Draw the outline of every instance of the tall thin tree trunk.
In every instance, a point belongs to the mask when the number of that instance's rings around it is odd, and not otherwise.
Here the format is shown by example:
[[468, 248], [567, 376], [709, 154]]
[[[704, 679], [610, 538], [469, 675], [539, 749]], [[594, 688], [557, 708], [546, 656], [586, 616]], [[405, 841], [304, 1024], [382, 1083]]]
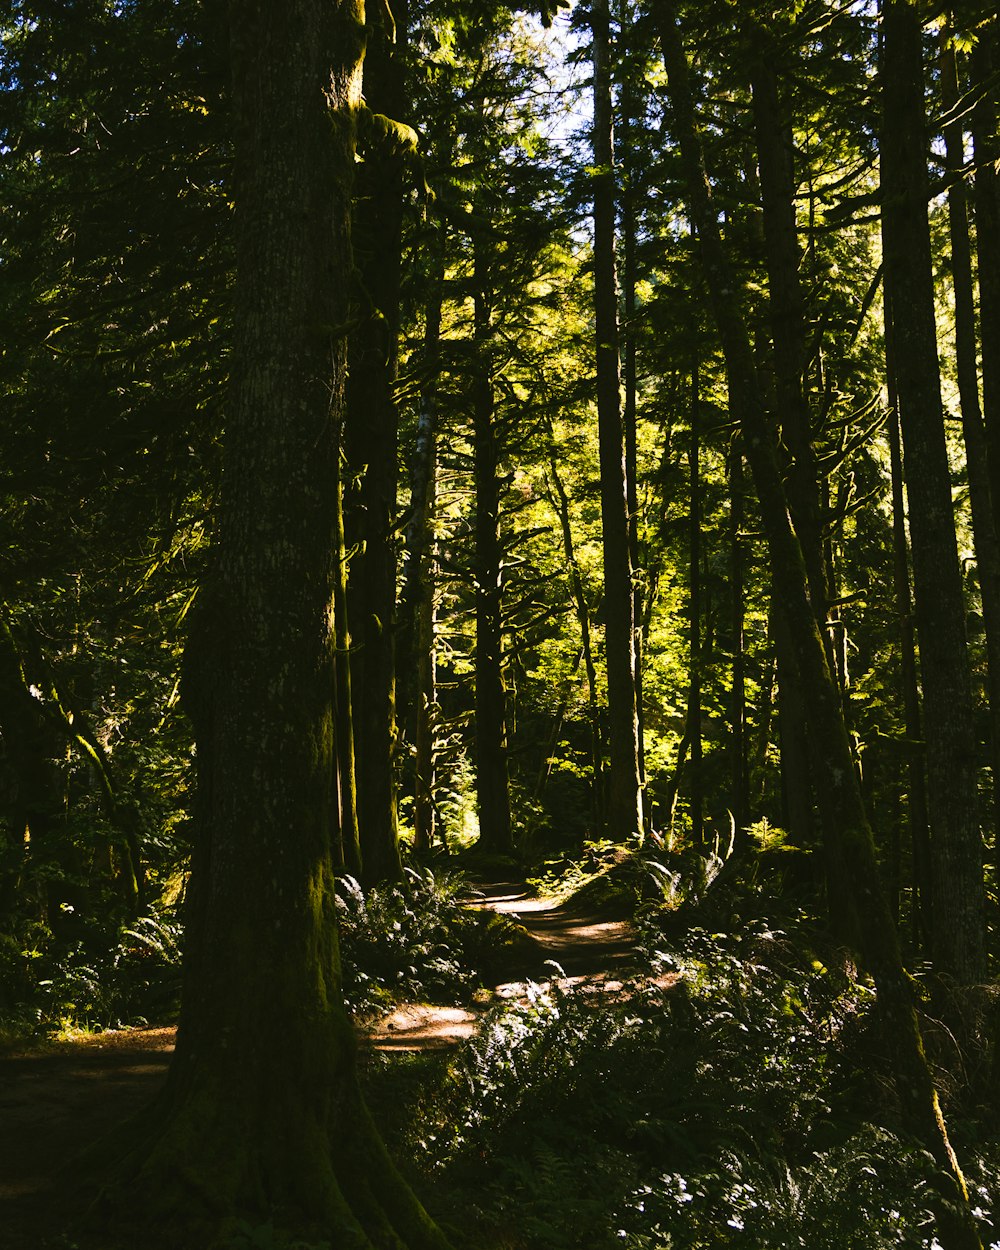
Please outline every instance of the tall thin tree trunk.
[[928, 756], [928, 797], [932, 840], [934, 900], [932, 953], [937, 970], [966, 984], [985, 976], [983, 857], [977, 806], [977, 755], [965, 621], [964, 595], [958, 557], [938, 366], [932, 258], [927, 214], [928, 188], [921, 17], [915, 0], [885, 0], [883, 11], [881, 185], [884, 190], [882, 224], [885, 273], [892, 290], [893, 335], [912, 551], [916, 615]]
[[901, 678], [905, 733], [909, 746], [907, 753], [907, 809], [912, 855], [915, 895], [913, 914], [916, 945], [930, 951], [933, 905], [930, 836], [926, 789], [926, 757], [918, 680], [902, 462], [902, 451], [897, 404], [891, 309], [891, 282], [886, 281], [884, 287], [884, 314], [889, 415], [887, 428], [890, 450], [890, 463], [893, 510], [893, 564], [894, 598], [899, 634]]
[[417, 432], [412, 464], [409, 514], [405, 534], [405, 554], [400, 605], [400, 716], [414, 742], [414, 847], [419, 850], [428, 850], [434, 839], [436, 812], [433, 796], [436, 763], [435, 746], [437, 715], [436, 599], [436, 552], [435, 519], [438, 472], [438, 401], [437, 397], [443, 294], [443, 267], [440, 252], [436, 257], [425, 314], [422, 368], [425, 375], [421, 390]]
[[[398, 368], [404, 168], [399, 146], [390, 140], [372, 140], [359, 169], [354, 258], [371, 307], [351, 339], [345, 441], [349, 469], [360, 476], [354, 499], [345, 499], [348, 547], [354, 551], [349, 572], [349, 609], [355, 643], [353, 668], [358, 821], [365, 883], [403, 878], [399, 851], [396, 770], [396, 659], [395, 655], [397, 472], [398, 413], [393, 392]], [[401, 121], [407, 108], [404, 71], [407, 12], [406, 0], [394, 0], [395, 30], [386, 30], [384, 21], [372, 30], [366, 55], [363, 82], [366, 104], [374, 111]]]
[[337, 853], [340, 867], [357, 878], [361, 877], [363, 869], [358, 816], [352, 669], [352, 648], [348, 614], [348, 558], [344, 528], [342, 430], [337, 440], [336, 475], [330, 487], [334, 497], [334, 546], [336, 565], [332, 599], [336, 649], [334, 667], [334, 716], [333, 735], [335, 751], [337, 796]]
[[559, 471], [554, 444], [554, 436], [550, 430], [553, 443], [550, 453], [550, 475], [555, 496], [554, 503], [559, 517], [565, 557], [570, 580], [570, 588], [581, 634], [581, 652], [585, 668], [588, 693], [588, 717], [590, 728], [590, 745], [592, 776], [592, 813], [598, 826], [603, 816], [603, 788], [600, 716], [597, 698], [597, 673], [594, 659], [590, 613], [575, 548], [570, 515], [569, 499]]
[[513, 849], [508, 778], [506, 714], [506, 694], [503, 670], [502, 593], [503, 583], [500, 526], [500, 448], [498, 444], [492, 373], [492, 299], [488, 243], [479, 229], [474, 236], [475, 336], [476, 357], [472, 399], [474, 434], [475, 518], [475, 599], [476, 603], [475, 694], [477, 793], [481, 845], [493, 853], [507, 854]]
[[748, 761], [748, 799], [750, 818], [754, 818], [763, 807], [767, 792], [769, 749], [771, 745], [772, 727], [774, 716], [775, 688], [777, 683], [776, 658], [773, 652], [773, 622], [769, 620], [769, 640], [771, 644], [771, 654], [765, 659], [757, 709], [757, 722], [751, 745], [752, 752]]
[[775, 649], [778, 696], [778, 725], [781, 773], [782, 821], [794, 844], [801, 848], [813, 848], [817, 843], [812, 789], [807, 708], [793, 643], [785, 611], [776, 587], [772, 584], [771, 629]]
[[695, 361], [691, 376], [690, 435], [688, 454], [689, 482], [689, 561], [690, 565], [689, 638], [689, 692], [687, 713], [690, 729], [690, 781], [689, 796], [692, 841], [698, 846], [703, 839], [703, 821], [702, 688], [702, 634], [701, 531], [702, 522], [700, 456], [700, 416], [699, 363]]
[[975, 168], [974, 197], [982, 370], [982, 402], [988, 442], [992, 501], [996, 527], [1000, 534], [1000, 176], [996, 167], [1000, 156], [1000, 141], [997, 130], [997, 88], [991, 77], [998, 67], [998, 22], [995, 16], [978, 31], [979, 37], [972, 51], [972, 74], [980, 96], [970, 116]]
[[792, 456], [785, 485], [809, 576], [810, 596], [821, 631], [825, 626], [828, 580], [824, 558], [820, 479], [812, 441], [810, 414], [803, 381], [806, 364], [806, 328], [805, 305], [799, 277], [800, 259], [795, 204], [794, 150], [791, 129], [782, 115], [777, 76], [774, 67], [775, 51], [767, 35], [754, 27], [753, 38], [757, 45], [751, 66], [752, 96], [759, 169], [769, 296], [768, 307], [773, 352], [771, 357], [776, 405], [782, 442]]
[[595, 0], [592, 9], [594, 60], [594, 230], [597, 399], [599, 430], [605, 590], [605, 646], [608, 680], [610, 759], [609, 832], [620, 841], [643, 830], [634, 626], [634, 605], [624, 433], [621, 408], [617, 281], [616, 276], [614, 155], [611, 85], [611, 44], [608, 0]]
[[[974, 545], [987, 649], [994, 832], [1000, 821], [1000, 550], [992, 501], [987, 438], [980, 401], [977, 350], [975, 297], [969, 229], [967, 185], [959, 175], [965, 164], [965, 136], [960, 120], [945, 127], [947, 167], [957, 176], [948, 193], [952, 280], [955, 304], [955, 352], [973, 525]], [[946, 111], [956, 106], [960, 97], [955, 46], [948, 35], [942, 50], [941, 63], [942, 103]]]
[[437, 719], [436, 582], [435, 572], [436, 558], [435, 522], [437, 485], [437, 463], [436, 438], [431, 430], [427, 459], [426, 502], [427, 531], [420, 582], [421, 594], [418, 605], [416, 649], [417, 653], [414, 814], [414, 847], [418, 850], [427, 850], [434, 842], [436, 805], [434, 799], [436, 760], [435, 752]]
[[729, 707], [729, 737], [732, 814], [738, 842], [742, 842], [744, 831], [751, 818], [750, 813], [747, 737], [745, 627], [745, 583], [743, 542], [744, 482], [742, 442], [736, 433], [727, 460], [730, 505], [729, 528], [729, 592], [732, 645], [731, 685]]
[[[643, 596], [644, 584], [640, 575], [638, 480], [638, 415], [637, 288], [638, 277], [636, 200], [633, 182], [634, 178], [632, 142], [637, 109], [633, 75], [628, 64], [622, 64], [620, 96], [620, 138], [618, 162], [621, 173], [620, 211], [623, 248], [622, 294], [623, 398], [622, 416], [625, 444], [625, 467], [629, 525], [629, 546], [633, 583], [633, 614], [635, 683], [638, 726], [638, 758], [640, 782], [645, 789], [645, 769], [642, 664], [643, 635], [641, 627], [644, 611]], [[630, 0], [618, 0], [618, 16], [622, 47], [627, 49], [631, 7]]]

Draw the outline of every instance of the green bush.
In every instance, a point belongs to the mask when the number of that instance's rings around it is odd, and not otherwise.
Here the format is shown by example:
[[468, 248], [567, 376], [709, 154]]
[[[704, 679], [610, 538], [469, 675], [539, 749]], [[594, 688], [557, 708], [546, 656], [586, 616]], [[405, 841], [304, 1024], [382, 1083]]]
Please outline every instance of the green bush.
[[468, 889], [462, 875], [407, 867], [405, 883], [374, 886], [366, 894], [355, 879], [346, 877], [338, 881], [337, 892], [344, 991], [350, 1010], [361, 1014], [382, 1008], [403, 999], [449, 1003], [468, 995], [481, 981], [500, 949], [514, 937], [515, 925], [488, 912], [470, 910], [461, 903]]
[[[815, 963], [802, 933], [788, 935], [758, 920], [732, 936], [693, 930], [671, 948], [647, 932], [653, 968], [674, 984], [635, 981], [622, 999], [561, 993], [557, 985], [535, 987], [528, 1002], [501, 1007], [487, 1015], [479, 1034], [460, 1054], [409, 1143], [446, 1194], [513, 1250], [602, 1250], [624, 1246], [636, 1250], [707, 1250], [722, 1247], [885, 1250], [929, 1244], [928, 1158], [893, 1129], [892, 1091], [879, 1095], [878, 1057], [871, 1040], [872, 992], [864, 985]], [[989, 1219], [990, 1172], [980, 1182], [980, 1215]], [[517, 1193], [516, 1220], [509, 1217], [511, 1195]]]
[[109, 933], [96, 930], [72, 941], [59, 941], [45, 925], [27, 922], [14, 932], [0, 934], [0, 1024], [13, 1034], [62, 1026], [113, 1028], [171, 1016], [180, 993], [181, 927], [177, 918], [167, 913], [142, 917]]

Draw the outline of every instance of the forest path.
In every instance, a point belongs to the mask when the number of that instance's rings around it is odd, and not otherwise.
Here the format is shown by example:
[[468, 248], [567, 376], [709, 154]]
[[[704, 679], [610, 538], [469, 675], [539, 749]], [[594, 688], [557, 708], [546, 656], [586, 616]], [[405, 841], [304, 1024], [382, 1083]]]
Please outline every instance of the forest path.
[[[116, 1129], [154, 1097], [163, 1082], [174, 1044], [174, 1027], [129, 1029], [84, 1036], [0, 1057], [0, 1243], [4, 1250], [37, 1250], [46, 1245], [59, 1246], [61, 1175], [81, 1148]], [[530, 897], [522, 884], [501, 882], [480, 885], [467, 904], [505, 914], [534, 938], [534, 950], [512, 950], [493, 990], [479, 991], [471, 1008], [407, 1004], [359, 1035], [361, 1043], [384, 1052], [416, 1052], [447, 1049], [471, 1037], [483, 1012], [500, 1000], [527, 1001], [530, 983], [554, 982], [564, 990], [596, 995], [620, 993], [634, 957], [634, 935], [628, 922], [554, 900]]]
[[525, 929], [536, 945], [536, 957], [526, 959], [523, 951], [511, 951], [500, 979], [490, 992], [478, 995], [473, 1009], [404, 1004], [362, 1034], [363, 1039], [380, 1050], [419, 1051], [448, 1048], [472, 1037], [483, 1012], [499, 1000], [527, 1001], [530, 983], [553, 983], [564, 991], [593, 994], [621, 992], [622, 978], [635, 969], [635, 934], [628, 921], [607, 916], [568, 901], [530, 896], [523, 883], [496, 882], [478, 886], [466, 905], [502, 914]]

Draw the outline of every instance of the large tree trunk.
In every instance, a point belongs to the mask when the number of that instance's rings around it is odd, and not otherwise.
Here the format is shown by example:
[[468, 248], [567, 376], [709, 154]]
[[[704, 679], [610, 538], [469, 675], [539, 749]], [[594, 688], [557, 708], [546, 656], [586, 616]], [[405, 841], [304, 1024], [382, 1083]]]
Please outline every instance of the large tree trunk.
[[[394, 134], [372, 138], [359, 171], [354, 252], [363, 287], [372, 305], [351, 340], [346, 423], [347, 460], [352, 472], [361, 475], [347, 517], [349, 547], [355, 550], [350, 564], [349, 609], [356, 650], [353, 655], [358, 818], [365, 883], [401, 879], [396, 792], [395, 648], [397, 467], [398, 414], [394, 397], [399, 345], [401, 244], [404, 181], [403, 158]], [[406, 108], [404, 73], [405, 8], [394, 0], [397, 42], [390, 43], [390, 31], [378, 28], [372, 33], [364, 65], [363, 87], [368, 108], [399, 122]]]
[[642, 802], [640, 773], [633, 590], [624, 430], [621, 407], [615, 235], [615, 202], [610, 23], [608, 0], [596, 0], [592, 7], [594, 63], [594, 235], [597, 386], [605, 588], [605, 646], [608, 682], [610, 764], [609, 775], [609, 834], [621, 841], [642, 831]]
[[879, 879], [871, 831], [861, 798], [839, 692], [809, 598], [808, 574], [783, 487], [774, 431], [765, 409], [739, 297], [740, 285], [724, 248], [696, 124], [687, 60], [676, 21], [673, 0], [658, 0], [655, 6], [691, 217], [697, 231], [701, 260], [726, 362], [730, 402], [740, 423], [758, 496], [775, 589], [783, 604], [802, 683], [809, 699], [811, 739], [817, 781], [825, 798], [821, 808], [830, 874], [846, 883], [842, 895], [850, 911], [845, 928], [856, 933], [875, 980], [886, 1037], [893, 1050], [897, 1088], [906, 1123], [938, 1164], [940, 1191], [934, 1205], [939, 1238], [944, 1250], [981, 1250], [963, 1176], [950, 1144], [923, 1049], [910, 983], [902, 964], [895, 927]]
[[768, 302], [776, 410], [782, 443], [792, 457], [786, 479], [786, 491], [808, 571], [810, 595], [820, 629], [825, 630], [828, 579], [824, 556], [820, 478], [812, 441], [810, 414], [803, 380], [807, 356], [805, 303], [799, 278], [800, 259], [795, 204], [794, 150], [790, 124], [783, 118], [774, 63], [777, 52], [763, 31], [752, 27], [752, 37], [756, 45], [751, 66], [752, 97], [759, 168], [769, 297]]
[[215, 555], [188, 661], [187, 701], [198, 737], [199, 790], [181, 1021], [168, 1083], [157, 1106], [132, 1136], [116, 1205], [152, 1228], [177, 1227], [178, 1243], [197, 1248], [224, 1238], [234, 1217], [345, 1247], [443, 1247], [444, 1241], [391, 1164], [362, 1102], [355, 1077], [352, 1032], [341, 998], [331, 837], [334, 812], [332, 704], [335, 641], [330, 610], [336, 577], [336, 429], [342, 414], [351, 258], [350, 207], [364, 30], [360, 0], [292, 0], [278, 8], [260, 0], [239, 0], [231, 6], [237, 251], [236, 310], [224, 482]]
[[927, 215], [928, 189], [921, 18], [914, 0], [886, 0], [883, 11], [881, 185], [884, 189], [882, 227], [886, 277], [891, 285], [894, 347], [913, 562], [916, 617], [924, 701], [928, 767], [928, 795], [934, 868], [933, 957], [937, 971], [966, 984], [985, 977], [985, 936], [982, 849], [977, 807], [977, 754], [965, 622], [965, 605], [958, 557], [938, 368], [932, 259]]

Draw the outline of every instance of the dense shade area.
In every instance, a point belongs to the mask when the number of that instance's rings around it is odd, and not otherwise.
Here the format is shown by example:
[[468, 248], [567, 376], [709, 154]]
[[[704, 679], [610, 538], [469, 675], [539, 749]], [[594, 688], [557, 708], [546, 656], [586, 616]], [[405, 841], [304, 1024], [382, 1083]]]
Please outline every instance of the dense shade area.
[[[154, 1225], [166, 1246], [389, 1247], [754, 1244], [980, 1247], [996, 1239], [997, 831], [1000, 820], [1000, 46], [995, 9], [983, 3], [624, 0], [518, 3], [231, 0], [228, 9], [187, 0], [0, 4], [0, 495], [0, 1033], [16, 1048], [60, 1032], [179, 1021], [177, 1046], [158, 1100], [80, 1165], [98, 1235], [137, 1245]], [[428, 1003], [479, 1023], [460, 1054], [355, 1060], [357, 1023]], [[639, 935], [637, 974], [617, 998], [576, 993], [588, 918], [605, 906]], [[574, 904], [522, 929], [502, 909], [469, 907], [470, 882], [504, 878]], [[485, 1012], [478, 998], [514, 962], [536, 986]]]

